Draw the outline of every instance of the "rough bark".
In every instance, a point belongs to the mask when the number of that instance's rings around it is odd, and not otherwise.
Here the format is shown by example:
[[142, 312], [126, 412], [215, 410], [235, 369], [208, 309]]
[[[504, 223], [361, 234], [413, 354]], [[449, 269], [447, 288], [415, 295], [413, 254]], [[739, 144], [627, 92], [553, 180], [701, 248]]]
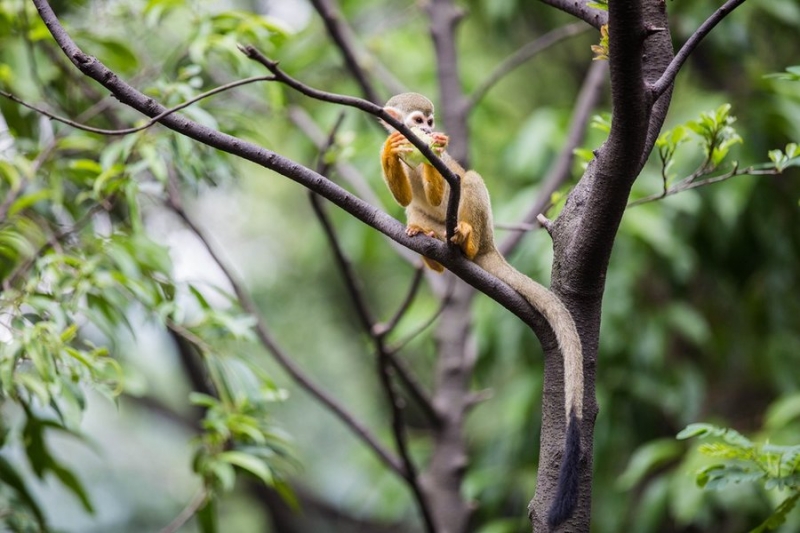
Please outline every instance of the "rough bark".
[[[669, 106], [669, 91], [654, 104], [649, 87], [666, 67], [672, 56], [665, 5], [661, 0], [637, 1], [613, 1], [609, 3], [610, 72], [612, 93], [612, 128], [608, 138], [569, 197], [561, 216], [553, 223], [554, 259], [551, 288], [562, 298], [574, 317], [583, 344], [585, 393], [582, 433], [581, 489], [577, 508], [572, 518], [560, 527], [559, 531], [590, 531], [594, 423], [598, 410], [595, 395], [595, 385], [601, 309], [606, 274], [613, 245], [632, 185], [651, 151]], [[563, 366], [557, 349], [550, 342], [546, 347], [540, 460], [536, 493], [529, 507], [534, 531], [549, 531], [545, 518], [557, 480], [565, 430], [563, 399]]]

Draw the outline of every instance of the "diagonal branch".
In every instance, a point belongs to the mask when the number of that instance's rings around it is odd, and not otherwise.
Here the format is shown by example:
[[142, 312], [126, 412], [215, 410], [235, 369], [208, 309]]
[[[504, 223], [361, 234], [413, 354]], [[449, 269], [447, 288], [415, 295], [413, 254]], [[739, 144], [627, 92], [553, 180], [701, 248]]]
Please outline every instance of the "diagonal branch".
[[540, 0], [544, 3], [561, 10], [578, 18], [589, 24], [599, 30], [600, 27], [608, 23], [608, 13], [604, 11], [588, 7], [586, 1], [566, 0]]
[[753, 166], [746, 167], [740, 170], [737, 163], [734, 163], [733, 168], [729, 171], [719, 175], [696, 181], [694, 178], [690, 179], [686, 178], [671, 187], [664, 188], [661, 192], [646, 196], [630, 202], [627, 206], [628, 208], [662, 199], [684, 191], [717, 183], [739, 176], [771, 176], [780, 175], [781, 171], [775, 168], [760, 169]]
[[674, 81], [679, 71], [690, 55], [703, 39], [718, 23], [735, 9], [747, 0], [729, 0], [719, 8], [697, 29], [676, 54], [667, 68], [659, 79], [651, 87], [651, 91], [654, 100], [661, 96]]
[[441, 113], [438, 113], [450, 138], [447, 152], [465, 168], [469, 168], [468, 159], [469, 131], [467, 123], [467, 100], [463, 92], [458, 70], [458, 52], [456, 46], [456, 29], [465, 14], [464, 10], [455, 4], [454, 0], [430, 0], [422, 3], [430, 21], [430, 33], [434, 46], [437, 80], [439, 85]]
[[[332, 224], [322, 206], [318, 195], [311, 193], [310, 197], [313, 209], [323, 228], [333, 251], [335, 260], [344, 278], [346, 287], [355, 306], [357, 314], [365, 331], [369, 333], [375, 343], [378, 354], [377, 358], [379, 375], [382, 387], [387, 396], [392, 418], [392, 430], [396, 446], [405, 472], [404, 476], [413, 493], [429, 533], [435, 531], [428, 502], [420, 486], [416, 467], [410, 456], [405, 431], [405, 423], [402, 411], [404, 407], [403, 402], [391, 380], [390, 366], [398, 368], [393, 356], [386, 348], [383, 337], [373, 334], [375, 322], [354, 273], [350, 262], [342, 250]], [[427, 411], [435, 413], [431, 407]], [[423, 403], [430, 405], [427, 400]]]
[[364, 69], [357, 58], [356, 47], [352, 30], [342, 19], [340, 10], [336, 4], [336, 0], [311, 0], [312, 4], [322, 19], [329, 35], [340, 51], [344, 59], [345, 64], [367, 100], [377, 104], [381, 101], [375, 88], [368, 78]]
[[205, 92], [178, 105], [167, 109], [153, 117], [141, 126], [122, 129], [105, 129], [92, 127], [51, 113], [41, 108], [28, 103], [14, 95], [0, 89], [0, 95], [5, 97], [20, 105], [37, 112], [53, 120], [87, 132], [112, 136], [133, 134], [151, 127], [162, 119], [195, 103], [216, 94], [241, 86], [261, 81], [274, 81], [274, 76], [258, 76], [235, 81], [215, 88]]
[[553, 30], [538, 38], [522, 46], [497, 66], [473, 92], [469, 98], [467, 104], [468, 111], [475, 107], [484, 97], [489, 90], [505, 76], [541, 52], [567, 38], [585, 32], [588, 27], [582, 23], [573, 23]]
[[[255, 163], [294, 181], [319, 194], [367, 225], [379, 231], [401, 245], [437, 261], [465, 281], [498, 302], [537, 331], [541, 331], [537, 315], [528, 302], [509, 286], [471, 262], [450, 246], [438, 240], [421, 235], [410, 237], [406, 235], [403, 224], [310, 169], [278, 154], [249, 142], [202, 125], [178, 114], [173, 114], [162, 119], [162, 124], [172, 130], [206, 145]], [[150, 117], [158, 115], [166, 108], [123, 81], [96, 58], [83, 52], [66, 32], [46, 0], [33, 0], [46, 26], [66, 55], [81, 72], [98, 82], [124, 104]], [[358, 107], [385, 120], [394, 127], [418, 141], [405, 126], [394, 119], [381, 108], [364, 100], [343, 97], [348, 103], [342, 104]], [[423, 142], [416, 147], [427, 151], [438, 164], [443, 164]]]
[[253, 46], [240, 46], [240, 50], [249, 58], [263, 65], [274, 74], [276, 80], [289, 86], [308, 97], [327, 102], [356, 108], [374, 115], [381, 119], [400, 132], [427, 158], [430, 163], [444, 178], [448, 183], [450, 187], [446, 220], [447, 240], [448, 244], [456, 231], [458, 207], [460, 200], [460, 179], [433, 151], [427, 144], [411, 132], [410, 128], [385, 111], [382, 107], [362, 99], [322, 91], [306, 85], [288, 75], [279, 68], [278, 62], [269, 59]]

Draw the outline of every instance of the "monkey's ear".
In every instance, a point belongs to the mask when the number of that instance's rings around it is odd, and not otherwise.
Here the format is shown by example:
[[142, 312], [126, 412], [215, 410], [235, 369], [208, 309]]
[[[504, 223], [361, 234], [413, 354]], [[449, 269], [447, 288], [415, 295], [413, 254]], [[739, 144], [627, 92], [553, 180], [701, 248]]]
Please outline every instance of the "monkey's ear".
[[[387, 106], [388, 107], [384, 107], [384, 112], [385, 111], [397, 120], [402, 122], [403, 115], [401, 111], [395, 107], [391, 107]], [[382, 119], [379, 119], [380, 123], [390, 132], [394, 132], [395, 130], [393, 127]]]

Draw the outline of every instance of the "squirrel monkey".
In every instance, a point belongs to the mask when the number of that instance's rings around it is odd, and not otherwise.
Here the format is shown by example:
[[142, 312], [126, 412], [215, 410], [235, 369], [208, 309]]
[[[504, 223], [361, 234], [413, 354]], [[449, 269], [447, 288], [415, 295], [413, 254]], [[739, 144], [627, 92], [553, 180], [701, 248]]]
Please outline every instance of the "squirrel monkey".
[[[488, 191], [481, 176], [473, 170], [466, 171], [445, 151], [449, 138], [443, 133], [434, 132], [434, 107], [430, 100], [418, 93], [404, 93], [393, 97], [387, 102], [384, 109], [424, 141], [461, 180], [461, 198], [459, 206], [457, 227], [451, 241], [459, 246], [468, 259], [506, 283], [523, 296], [547, 320], [554, 332], [564, 361], [565, 405], [567, 430], [556, 496], [548, 514], [550, 527], [556, 527], [570, 517], [577, 502], [580, 454], [580, 428], [583, 404], [583, 362], [581, 342], [573, 319], [559, 298], [543, 286], [516, 270], [503, 257], [494, 244], [492, 213]], [[444, 241], [446, 237], [445, 224], [449, 186], [444, 179], [403, 135], [384, 122], [390, 133], [382, 148], [381, 161], [385, 181], [396, 201], [406, 208], [408, 236], [422, 233]], [[426, 265], [439, 273], [445, 268], [436, 261], [423, 257]]]

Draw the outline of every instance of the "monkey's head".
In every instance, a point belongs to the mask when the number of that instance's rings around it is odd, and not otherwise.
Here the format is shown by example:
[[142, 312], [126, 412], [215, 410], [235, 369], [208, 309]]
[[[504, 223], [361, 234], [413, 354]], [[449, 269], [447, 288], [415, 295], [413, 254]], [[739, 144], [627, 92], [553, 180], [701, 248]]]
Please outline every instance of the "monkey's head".
[[[397, 95], [389, 99], [383, 109], [410, 128], [417, 128], [427, 134], [432, 133], [434, 126], [434, 107], [431, 101], [421, 94], [408, 92]], [[390, 131], [395, 131], [390, 125], [383, 121], [383, 125]]]

